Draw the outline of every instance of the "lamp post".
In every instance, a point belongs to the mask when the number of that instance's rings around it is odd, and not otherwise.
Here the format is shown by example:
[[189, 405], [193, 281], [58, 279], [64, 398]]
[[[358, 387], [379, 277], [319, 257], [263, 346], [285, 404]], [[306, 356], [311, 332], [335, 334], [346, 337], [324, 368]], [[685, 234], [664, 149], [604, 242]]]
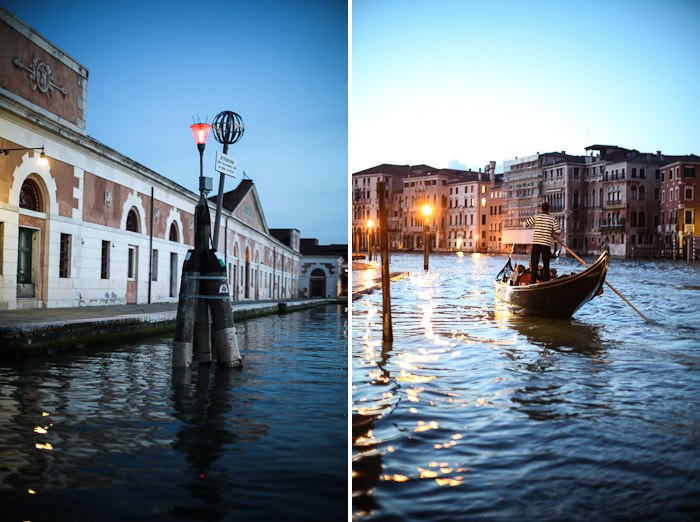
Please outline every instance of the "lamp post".
[[207, 138], [211, 125], [204, 123], [196, 123], [190, 126], [200, 154], [200, 198], [195, 208], [195, 230], [194, 249], [188, 251], [183, 267], [173, 348], [173, 368], [189, 368], [192, 358], [193, 338], [196, 334], [198, 350], [198, 358], [201, 365], [212, 362], [212, 346], [215, 351], [218, 362], [221, 366], [232, 367], [241, 366], [241, 357], [238, 347], [226, 275], [225, 262], [213, 248], [209, 249], [209, 240], [211, 233], [211, 221], [206, 194], [212, 190], [212, 179], [203, 175], [203, 155]]
[[433, 211], [432, 207], [427, 204], [422, 207], [422, 213], [424, 217], [424, 270], [428, 271], [429, 267], [429, 251], [430, 225], [429, 218]]
[[372, 227], [374, 226], [374, 222], [371, 218], [367, 222], [367, 241], [368, 261], [370, 262], [372, 261], [372, 257], [371, 238]]
[[[222, 111], [213, 119], [212, 129], [216, 140], [223, 145], [223, 154], [226, 155], [228, 151], [228, 146], [235, 143], [240, 140], [245, 130], [243, 121], [240, 115], [232, 111]], [[224, 172], [220, 172], [216, 212], [213, 239], [213, 248], [218, 250], [218, 244], [223, 198], [225, 176]]]
[[43, 167], [48, 165], [48, 160], [45, 154], [44, 150], [44, 146], [39, 147], [28, 147], [6, 148], [0, 149], [0, 154], [8, 155], [12, 151], [41, 151], [39, 159], [37, 161], [38, 164]]
[[200, 204], [205, 198], [207, 193], [211, 191], [212, 187], [211, 178], [204, 177], [203, 172], [203, 154], [205, 149], [206, 143], [211, 125], [204, 123], [195, 123], [190, 126], [200, 155], [200, 174], [199, 178]]

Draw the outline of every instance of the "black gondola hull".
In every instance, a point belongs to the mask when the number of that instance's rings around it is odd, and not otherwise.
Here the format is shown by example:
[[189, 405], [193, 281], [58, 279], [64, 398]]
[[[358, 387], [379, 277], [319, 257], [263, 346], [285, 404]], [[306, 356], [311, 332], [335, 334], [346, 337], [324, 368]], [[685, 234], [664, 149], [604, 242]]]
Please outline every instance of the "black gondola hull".
[[585, 304], [598, 294], [604, 282], [609, 262], [609, 253], [605, 250], [595, 263], [582, 272], [565, 276], [549, 281], [532, 285], [516, 286], [511, 286], [497, 277], [495, 284], [495, 294], [496, 298], [526, 314], [564, 318], [570, 317]]

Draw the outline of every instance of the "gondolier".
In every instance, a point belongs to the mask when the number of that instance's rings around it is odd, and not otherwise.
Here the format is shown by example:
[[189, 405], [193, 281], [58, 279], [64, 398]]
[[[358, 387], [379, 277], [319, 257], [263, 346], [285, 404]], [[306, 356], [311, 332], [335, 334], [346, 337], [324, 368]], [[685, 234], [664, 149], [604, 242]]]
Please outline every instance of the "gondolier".
[[551, 252], [550, 250], [552, 239], [562, 233], [556, 219], [549, 214], [550, 204], [545, 201], [541, 207], [541, 213], [530, 217], [522, 224], [526, 227], [534, 227], [531, 257], [531, 284], [536, 284], [538, 277], [537, 269], [540, 257], [542, 258], [543, 267], [540, 277], [542, 282], [550, 280], [549, 271]]

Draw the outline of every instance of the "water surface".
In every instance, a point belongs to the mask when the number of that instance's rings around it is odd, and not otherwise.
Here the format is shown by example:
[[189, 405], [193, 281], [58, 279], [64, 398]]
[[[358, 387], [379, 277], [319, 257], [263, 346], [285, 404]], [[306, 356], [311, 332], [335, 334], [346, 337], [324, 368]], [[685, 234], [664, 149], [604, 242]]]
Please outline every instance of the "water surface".
[[[477, 255], [434, 255], [427, 273], [422, 270], [422, 255], [393, 255], [390, 270], [408, 270], [411, 276], [392, 284], [394, 344], [382, 346], [380, 291], [353, 301], [352, 377], [353, 513], [357, 521], [564, 520], [695, 520], [700, 511], [700, 265], [666, 261], [612, 260], [607, 279], [654, 323], [647, 324], [609, 289], [579, 310], [571, 321], [521, 317], [494, 303], [493, 278], [505, 263], [506, 257]], [[580, 270], [580, 264], [571, 258], [552, 262], [560, 274]]]
[[0, 369], [0, 513], [1, 520], [238, 520], [347, 520], [347, 316], [345, 308], [333, 305], [290, 314], [243, 321], [236, 326], [244, 365], [243, 370], [206, 366], [196, 367], [190, 372], [172, 372], [170, 339], [157, 339], [97, 351], [5, 361]]

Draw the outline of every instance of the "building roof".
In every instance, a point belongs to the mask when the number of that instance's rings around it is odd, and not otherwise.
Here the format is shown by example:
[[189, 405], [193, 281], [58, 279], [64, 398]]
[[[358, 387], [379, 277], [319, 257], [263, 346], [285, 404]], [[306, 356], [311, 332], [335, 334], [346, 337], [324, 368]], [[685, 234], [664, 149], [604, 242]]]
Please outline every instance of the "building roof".
[[[223, 194], [223, 207], [230, 211], [234, 211], [248, 193], [254, 187], [252, 179], [242, 179], [238, 186], [234, 189]], [[216, 202], [218, 196], [213, 196], [208, 199], [211, 201]]]
[[383, 164], [351, 174], [355, 176], [377, 174], [385, 174], [405, 176], [412, 174], [416, 174], [421, 175], [421, 173], [426, 173], [432, 171], [439, 170], [430, 166], [422, 164], [413, 166], [407, 165]]
[[309, 256], [327, 256], [342, 257], [347, 263], [348, 257], [348, 244], [341, 244], [319, 245], [318, 240], [314, 238], [302, 238], [300, 241], [300, 251], [302, 255]]

